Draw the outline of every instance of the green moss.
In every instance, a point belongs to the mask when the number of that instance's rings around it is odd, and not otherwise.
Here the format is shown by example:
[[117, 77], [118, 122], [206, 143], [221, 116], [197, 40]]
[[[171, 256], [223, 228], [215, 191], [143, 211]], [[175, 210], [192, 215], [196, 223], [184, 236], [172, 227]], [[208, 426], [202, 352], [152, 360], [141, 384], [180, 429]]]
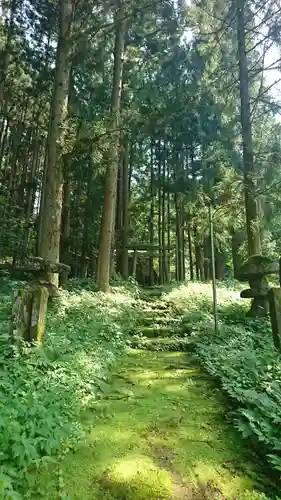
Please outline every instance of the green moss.
[[[210, 488], [229, 499], [241, 497], [254, 491], [254, 467], [238, 436], [224, 418], [225, 406], [222, 397], [217, 394], [216, 388], [201, 372], [191, 356], [180, 353], [158, 353], [139, 351], [130, 351], [120, 361], [112, 377], [110, 391], [104, 400], [97, 401], [85, 416], [88, 431], [85, 445], [76, 452], [65, 455], [60, 464], [60, 483], [66, 498], [73, 500], [141, 500], [189, 498], [221, 498], [196, 494]], [[49, 488], [46, 500], [59, 498], [58, 492]], [[48, 476], [42, 480], [48, 482]]]
[[264, 274], [270, 274], [278, 272], [278, 262], [275, 261], [268, 257], [260, 255], [255, 255], [248, 258], [242, 265], [240, 270], [240, 274], [245, 276], [249, 275]]

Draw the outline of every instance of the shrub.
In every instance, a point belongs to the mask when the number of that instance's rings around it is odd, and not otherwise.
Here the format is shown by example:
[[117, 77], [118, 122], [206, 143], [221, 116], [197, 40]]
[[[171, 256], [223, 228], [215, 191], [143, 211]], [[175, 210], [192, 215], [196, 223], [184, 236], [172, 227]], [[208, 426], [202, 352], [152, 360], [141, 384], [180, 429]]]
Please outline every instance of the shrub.
[[195, 351], [200, 361], [208, 372], [214, 377], [220, 380], [222, 387], [235, 403], [234, 419], [236, 427], [242, 432], [243, 436], [259, 442], [259, 449], [277, 471], [281, 471], [281, 358], [278, 352], [274, 348], [269, 320], [253, 320], [246, 318], [245, 313], [248, 307], [247, 301], [239, 299], [239, 294], [221, 287], [218, 290], [218, 302], [219, 332], [214, 332], [212, 313], [211, 286], [198, 284], [180, 291], [174, 291], [174, 299], [186, 313], [183, 318], [183, 327], [188, 335], [192, 336], [194, 340]]
[[32, 484], [28, 484], [29, 470], [52, 460], [59, 452], [76, 445], [79, 440], [83, 438], [83, 429], [78, 415], [94, 401], [107, 391], [107, 373], [116, 356], [126, 346], [126, 335], [132, 320], [131, 310], [133, 302], [132, 295], [116, 293], [109, 297], [87, 291], [65, 292], [60, 299], [50, 307], [48, 318], [46, 346], [42, 348], [22, 345], [20, 349], [10, 346], [8, 342], [8, 316], [11, 306], [9, 297], [2, 294], [0, 300], [1, 333], [0, 338], [0, 368], [1, 372], [0, 393], [0, 499], [17, 500], [23, 492], [26, 498], [38, 498], [39, 492], [32, 491]]

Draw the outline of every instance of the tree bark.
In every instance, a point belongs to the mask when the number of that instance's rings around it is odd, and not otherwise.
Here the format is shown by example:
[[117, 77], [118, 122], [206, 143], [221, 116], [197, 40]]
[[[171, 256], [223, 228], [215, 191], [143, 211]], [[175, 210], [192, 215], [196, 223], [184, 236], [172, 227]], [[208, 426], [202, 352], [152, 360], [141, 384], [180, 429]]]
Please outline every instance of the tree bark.
[[61, 225], [61, 238], [60, 247], [61, 261], [66, 264], [69, 264], [70, 259], [69, 258], [70, 236], [70, 201], [71, 203], [70, 194], [70, 185], [69, 170], [68, 159], [67, 154], [64, 160], [64, 173], [63, 196], [62, 214]]
[[[7, 73], [9, 66], [10, 59], [12, 47], [12, 43], [14, 32], [15, 19], [17, 7], [17, 0], [11, 0], [9, 24], [8, 26], [5, 46], [2, 52], [0, 66], [0, 114], [3, 115], [3, 110], [6, 106], [8, 101], [5, 95], [5, 84]], [[2, 119], [5, 120], [5, 115]]]
[[4, 155], [7, 142], [9, 127], [9, 120], [3, 117], [0, 134], [0, 170], [1, 170], [3, 158], [4, 158]]
[[124, 280], [127, 280], [129, 275], [129, 261], [127, 245], [128, 245], [129, 218], [129, 154], [130, 144], [128, 136], [125, 136], [124, 141], [124, 148], [123, 163], [122, 167], [123, 171], [122, 180], [122, 240], [122, 275]]
[[[114, 132], [112, 136], [111, 157], [107, 167], [104, 190], [104, 202], [101, 226], [97, 278], [97, 285], [100, 290], [106, 293], [110, 292], [110, 288], [109, 281], [110, 277], [111, 251], [114, 227], [114, 219], [116, 199], [118, 164], [118, 156], [119, 136], [118, 132]], [[120, 112], [121, 92], [123, 65], [123, 61], [124, 43], [126, 27], [126, 22], [124, 18], [124, 5], [123, 0], [120, 0], [116, 19], [116, 29], [114, 55], [114, 66], [111, 110], [112, 120], [112, 131], [117, 130], [120, 122]]]
[[84, 205], [84, 216], [83, 231], [82, 248], [80, 264], [80, 272], [82, 277], [85, 278], [87, 277], [87, 272], [89, 260], [90, 251], [90, 247], [89, 234], [91, 226], [92, 218], [91, 207], [92, 209], [93, 185], [93, 165], [92, 152], [88, 159], [88, 172], [86, 197]]
[[116, 272], [122, 274], [122, 236], [123, 214], [122, 205], [123, 207], [123, 164], [124, 154], [123, 133], [120, 137], [119, 160], [117, 179], [116, 197], [115, 218], [114, 236], [112, 239], [111, 265], [111, 277], [112, 275], [112, 271], [114, 268], [114, 242], [116, 247]]
[[[70, 45], [71, 29], [75, 7], [75, 3], [71, 0], [60, 0], [60, 24], [56, 63], [55, 76], [50, 114], [49, 130], [48, 135], [46, 153], [47, 157], [46, 166], [46, 182], [44, 187], [42, 221], [42, 235], [39, 244], [39, 251], [42, 258], [55, 262], [59, 262], [60, 238], [62, 203], [63, 178], [61, 161], [64, 130], [63, 126], [67, 115], [67, 102], [69, 90], [70, 71], [71, 67], [70, 55], [71, 43]], [[49, 275], [50, 281], [57, 285], [58, 281], [58, 275]]]
[[[153, 245], [154, 241], [154, 185], [153, 187], [154, 181], [154, 163], [153, 146], [153, 142], [151, 138], [150, 155], [150, 208], [149, 231], [149, 236], [150, 244]], [[154, 260], [153, 255], [154, 257], [153, 251], [152, 251], [149, 258], [149, 275], [150, 285], [153, 286], [154, 284]]]
[[158, 144], [156, 151], [157, 153], [157, 167], [158, 165], [157, 178], [159, 187], [158, 190], [158, 202], [157, 206], [158, 224], [158, 240], [159, 250], [158, 254], [159, 268], [159, 284], [163, 284], [164, 281], [163, 276], [164, 263], [163, 262], [162, 236], [162, 223], [163, 225], [162, 216], [162, 192], [161, 185], [162, 181], [161, 176], [161, 143], [159, 139]]
[[23, 247], [25, 256], [28, 252], [28, 247], [30, 236], [30, 221], [34, 208], [34, 195], [37, 186], [36, 181], [36, 174], [38, 167], [38, 160], [40, 149], [40, 142], [39, 138], [35, 132], [35, 137], [33, 142], [34, 146], [34, 150], [33, 155], [27, 191], [26, 209], [25, 218], [25, 228], [23, 242]]
[[193, 256], [192, 241], [191, 226], [189, 222], [187, 232], [188, 240], [189, 258], [190, 276], [190, 281], [194, 281], [194, 273], [193, 260]]
[[215, 276], [217, 280], [223, 280], [225, 276], [225, 265], [226, 263], [224, 254], [222, 253], [216, 248], [215, 251]]
[[[168, 190], [167, 197], [167, 243], [168, 247], [167, 256], [167, 263], [168, 281], [172, 280], [171, 279], [171, 249], [170, 251], [171, 243], [171, 223], [172, 225], [171, 216], [171, 204], [170, 200], [171, 196], [170, 197], [170, 193]], [[167, 172], [168, 182], [170, 185], [170, 164], [168, 160], [167, 165]]]
[[247, 59], [246, 52], [245, 27], [244, 11], [245, 7], [245, 0], [236, 0], [237, 33], [238, 43], [239, 71], [241, 110], [241, 121], [243, 144], [244, 180], [245, 203], [248, 244], [248, 250], [249, 256], [261, 253], [260, 227], [259, 216], [256, 198], [255, 180], [254, 178], [255, 172], [253, 150], [252, 130], [250, 114], [249, 80]]
[[185, 281], [186, 276], [185, 261], [185, 232], [184, 223], [185, 215], [184, 206], [184, 202], [182, 198], [181, 201], [180, 213], [181, 227], [181, 257], [182, 265], [181, 263], [182, 273], [182, 281]]
[[196, 225], [194, 225], [193, 233], [194, 237], [195, 255], [195, 263], [196, 275], [196, 279], [197, 281], [201, 280], [202, 282], [203, 278], [203, 272], [202, 257], [202, 253], [197, 237], [198, 236], [197, 229]]
[[75, 237], [72, 237], [71, 244], [71, 251], [73, 247], [73, 252], [70, 254], [73, 255], [72, 268], [72, 276], [76, 278], [79, 276], [80, 268], [80, 264], [81, 244], [83, 236], [83, 230], [81, 222], [81, 198], [83, 194], [83, 180], [81, 175], [79, 172], [79, 176], [76, 182], [75, 192], [73, 193], [73, 197], [75, 200], [75, 210], [72, 216], [74, 224], [73, 229], [74, 229]]
[[232, 235], [231, 248], [232, 246], [232, 257], [233, 265], [234, 277], [235, 279], [239, 279], [240, 269], [242, 265], [243, 261], [242, 257], [239, 255], [239, 251], [242, 244], [244, 243], [245, 239], [245, 235], [244, 231], [237, 231], [239, 232], [234, 232]]
[[205, 281], [209, 281], [211, 276], [210, 277], [211, 273], [210, 262], [211, 262], [210, 255], [210, 243], [209, 238], [204, 238], [203, 248], [204, 262], [204, 279]]
[[162, 235], [161, 239], [162, 251], [162, 257], [163, 279], [163, 283], [168, 282], [168, 267], [167, 262], [166, 239], [166, 229], [167, 225], [166, 218], [166, 195], [165, 191], [166, 175], [166, 142], [164, 141], [163, 151], [162, 180], [163, 185], [162, 194]]

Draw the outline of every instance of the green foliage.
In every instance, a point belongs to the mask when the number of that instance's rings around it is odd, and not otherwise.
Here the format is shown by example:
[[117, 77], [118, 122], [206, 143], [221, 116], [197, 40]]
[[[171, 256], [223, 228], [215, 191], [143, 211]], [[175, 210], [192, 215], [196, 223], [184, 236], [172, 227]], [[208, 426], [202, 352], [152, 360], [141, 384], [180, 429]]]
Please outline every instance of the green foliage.
[[221, 382], [222, 387], [233, 400], [235, 409], [233, 413], [235, 425], [242, 433], [245, 438], [251, 439], [253, 443], [259, 442], [259, 450], [271, 463], [277, 471], [281, 470], [281, 359], [273, 344], [271, 328], [268, 320], [251, 320], [245, 317], [247, 302], [241, 300], [237, 294], [222, 287], [218, 290], [219, 298], [219, 330], [217, 335], [214, 331], [212, 313], [211, 288], [203, 285], [196, 285], [197, 290], [185, 288], [178, 292], [174, 292], [175, 296], [181, 300], [180, 307], [189, 311], [183, 318], [183, 323], [186, 333], [192, 337], [195, 347], [195, 351], [200, 361], [208, 372]]
[[[246, 303], [237, 299], [239, 293], [221, 285], [218, 290], [220, 323], [219, 335], [213, 333], [211, 310], [211, 285], [169, 286], [154, 297], [147, 291], [140, 291], [134, 282], [112, 284], [113, 292], [110, 296], [90, 291], [94, 286], [91, 280], [70, 282], [69, 290], [50, 306], [45, 348], [23, 346], [19, 349], [12, 348], [7, 342], [8, 320], [11, 304], [7, 294], [0, 295], [0, 315], [1, 325], [0, 348], [1, 377], [0, 498], [11, 499], [48, 497], [57, 483], [65, 496], [66, 482], [73, 485], [75, 495], [79, 497], [75, 479], [77, 463], [79, 477], [88, 489], [89, 469], [95, 471], [98, 489], [115, 499], [113, 486], [117, 480], [119, 488], [124, 473], [132, 496], [136, 488], [143, 488], [146, 484], [146, 476], [142, 470], [143, 480], [138, 486], [124, 459], [124, 450], [131, 449], [132, 440], [120, 440], [120, 432], [113, 434], [111, 429], [122, 428], [126, 434], [132, 426], [136, 448], [143, 445], [146, 458], [147, 446], [143, 441], [146, 421], [149, 425], [149, 437], [156, 418], [162, 415], [164, 428], [168, 424], [169, 436], [176, 421], [175, 433], [171, 438], [171, 451], [177, 442], [178, 468], [183, 475], [190, 460], [198, 459], [198, 442], [194, 444], [193, 459], [190, 455], [191, 445], [183, 450], [181, 432], [195, 432], [186, 421], [186, 408], [188, 414], [198, 406], [197, 425], [205, 418], [203, 408], [208, 404], [215, 405], [214, 420], [210, 435], [218, 447], [207, 447], [202, 443], [202, 464], [206, 453], [209, 461], [216, 460], [218, 468], [223, 452], [227, 460], [231, 446], [235, 455], [241, 447], [229, 432], [225, 437], [227, 445], [222, 453], [220, 432], [218, 444], [212, 434], [218, 424], [216, 415], [222, 411], [224, 405], [211, 400], [199, 399], [209, 390], [196, 365], [186, 366], [186, 357], [169, 353], [150, 353], [145, 361], [144, 354], [131, 352], [132, 358], [120, 358], [120, 371], [111, 380], [108, 373], [117, 356], [128, 344], [128, 336], [143, 326], [149, 315], [156, 324], [166, 310], [168, 324], [185, 312], [180, 337], [171, 337], [171, 342], [178, 340], [178, 348], [182, 349], [183, 341], [193, 340], [198, 357], [209, 373], [220, 380], [223, 388], [232, 399], [236, 407], [233, 413], [236, 426], [246, 438], [261, 442], [260, 449], [276, 469], [280, 471], [280, 406], [281, 364], [272, 344], [270, 328], [268, 322], [245, 320]], [[126, 469], [112, 468], [101, 479], [101, 463], [111, 461], [115, 452]], [[97, 438], [95, 428], [103, 429], [100, 443], [89, 461], [89, 452]], [[38, 469], [42, 472], [45, 468], [52, 472], [48, 481], [38, 481]], [[185, 376], [186, 392], [178, 378], [177, 363]], [[251, 499], [265, 500], [262, 495], [248, 496], [241, 493], [241, 500]], [[61, 468], [51, 465], [59, 459], [61, 464], [66, 463], [66, 473], [62, 475]], [[183, 396], [190, 398], [193, 390], [196, 397], [192, 406], [189, 400], [183, 405]], [[202, 472], [206, 482], [209, 478], [209, 469], [202, 465]], [[112, 435], [108, 451], [104, 452], [106, 436]], [[174, 404], [171, 399], [180, 401], [175, 422]], [[163, 358], [169, 367], [163, 378]], [[141, 366], [136, 372], [135, 362], [142, 357]], [[143, 392], [145, 387], [148, 392], [143, 401]], [[229, 475], [229, 484], [236, 490]], [[93, 494], [92, 480], [89, 495]], [[158, 480], [151, 487], [158, 488]], [[169, 392], [163, 399], [164, 389]], [[175, 393], [171, 396], [172, 385]], [[133, 409], [128, 412], [130, 403]]]
[[8, 332], [8, 320], [11, 303], [6, 295], [0, 295], [1, 334], [0, 339], [0, 365], [1, 377], [0, 400], [1, 409], [0, 416], [0, 499], [18, 499], [20, 493], [26, 492], [25, 498], [35, 498], [39, 493], [34, 492], [28, 471], [48, 463], [60, 452], [70, 449], [83, 438], [83, 427], [80, 421], [81, 412], [108, 391], [107, 373], [116, 356], [126, 346], [126, 333], [132, 322], [130, 311], [132, 304], [132, 293], [116, 293], [110, 297], [106, 297], [101, 294], [94, 294], [90, 291], [65, 292], [57, 302], [51, 306], [48, 320], [46, 348], [22, 346], [19, 350], [7, 344]]
[[[158, 353], [131, 350], [121, 356], [113, 371], [109, 391], [102, 400], [97, 402], [87, 414], [89, 424], [85, 442], [76, 452], [70, 453], [61, 460], [59, 468], [65, 498], [80, 500], [83, 490], [83, 500], [143, 500], [180, 498], [178, 491], [185, 498], [222, 498], [242, 500], [266, 500], [265, 496], [258, 494], [255, 490], [256, 469], [250, 454], [229, 422], [224, 421], [224, 399], [215, 392], [212, 381], [206, 379], [194, 361], [194, 357], [183, 353]], [[54, 488], [50, 488], [44, 500], [54, 500], [58, 486], [58, 481]], [[42, 481], [49, 483], [50, 474], [43, 474]], [[226, 466], [229, 461], [235, 466], [231, 469]]]

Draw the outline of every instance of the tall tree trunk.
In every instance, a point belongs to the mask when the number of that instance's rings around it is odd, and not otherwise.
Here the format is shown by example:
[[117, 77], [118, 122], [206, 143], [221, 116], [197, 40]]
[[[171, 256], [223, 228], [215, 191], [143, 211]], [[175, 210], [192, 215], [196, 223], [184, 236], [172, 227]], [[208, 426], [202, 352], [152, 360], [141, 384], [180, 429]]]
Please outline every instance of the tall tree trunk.
[[118, 161], [119, 134], [117, 130], [120, 122], [120, 112], [121, 92], [123, 65], [123, 57], [126, 26], [124, 6], [123, 0], [118, 1], [118, 10], [116, 18], [116, 30], [114, 54], [114, 66], [111, 110], [112, 118], [112, 134], [111, 157], [108, 164], [105, 178], [104, 197], [104, 202], [101, 226], [97, 278], [97, 285], [100, 290], [104, 292], [110, 292], [110, 288], [109, 281], [110, 277], [111, 251], [112, 246], [117, 185]]
[[[59, 262], [60, 238], [62, 203], [62, 194], [63, 182], [61, 158], [62, 154], [62, 147], [64, 131], [64, 124], [67, 114], [67, 102], [69, 90], [70, 68], [71, 68], [70, 53], [71, 46], [70, 42], [71, 32], [71, 28], [76, 2], [69, 0], [60, 0], [60, 24], [55, 73], [55, 77], [51, 107], [49, 127], [46, 152], [47, 156], [46, 167], [46, 182], [44, 188], [42, 220], [42, 234], [39, 249], [41, 258], [55, 262]], [[54, 284], [58, 284], [58, 275], [50, 275], [49, 278]]]
[[38, 167], [38, 162], [40, 147], [40, 140], [38, 136], [37, 136], [35, 131], [34, 149], [31, 167], [28, 183], [26, 204], [25, 223], [25, 229], [23, 241], [23, 248], [25, 256], [28, 252], [28, 247], [30, 236], [30, 230], [31, 228], [30, 221], [34, 208], [34, 193], [36, 190], [36, 174]]
[[130, 154], [129, 165], [128, 180], [129, 198], [129, 202], [131, 199], [131, 185], [133, 168], [134, 160], [134, 156], [135, 144], [131, 138]]
[[7, 96], [5, 96], [5, 82], [10, 60], [14, 30], [16, 12], [17, 8], [17, 0], [11, 0], [10, 5], [10, 9], [9, 22], [7, 30], [7, 34], [6, 41], [2, 54], [0, 65], [0, 113], [2, 119], [5, 120], [5, 114], [3, 117], [3, 109], [6, 108], [7, 110]]
[[122, 261], [121, 266], [123, 279], [127, 281], [129, 274], [129, 264], [128, 247], [127, 249], [128, 242], [129, 220], [129, 162], [130, 144], [129, 137], [125, 135], [124, 140], [124, 148], [123, 163], [122, 167], [123, 171], [122, 180], [122, 240]]
[[[171, 277], [171, 199], [170, 201], [171, 196], [169, 191], [168, 190], [167, 197], [167, 242], [168, 246], [167, 257], [167, 265], [168, 277], [168, 281], [170, 281]], [[167, 172], [168, 184], [170, 184], [170, 165], [168, 160], [167, 165]]]
[[191, 225], [189, 222], [187, 232], [188, 240], [189, 258], [190, 276], [190, 281], [194, 281], [194, 275], [193, 258], [192, 239], [191, 229]]
[[224, 254], [220, 252], [216, 247], [215, 250], [215, 271], [216, 279], [221, 280], [223, 280], [225, 276], [225, 265], [226, 263]]
[[210, 250], [210, 245], [209, 238], [204, 238], [203, 248], [204, 262], [204, 279], [205, 281], [209, 281], [210, 277], [210, 253], [209, 248]]
[[41, 184], [39, 209], [38, 218], [38, 226], [36, 238], [36, 255], [40, 255], [40, 245], [42, 238], [42, 234], [43, 227], [42, 227], [44, 211], [44, 196], [46, 188], [47, 168], [47, 140], [44, 145], [44, 151], [43, 168], [43, 172]]
[[92, 206], [93, 186], [93, 163], [92, 154], [90, 154], [88, 161], [88, 171], [87, 188], [86, 197], [84, 205], [84, 213], [83, 236], [82, 249], [80, 265], [82, 266], [80, 271], [83, 278], [87, 276], [87, 271], [89, 259], [89, 233], [92, 220], [92, 215], [91, 210]]
[[176, 221], [176, 277], [177, 281], [182, 281], [183, 277], [182, 262], [182, 241], [181, 220], [181, 206], [180, 202], [179, 195], [178, 193], [175, 193], [175, 199]]
[[239, 232], [234, 232], [232, 235], [232, 257], [233, 265], [234, 277], [235, 279], [239, 279], [240, 271], [241, 265], [242, 267], [243, 260], [239, 253], [240, 248], [243, 243], [244, 243], [245, 239], [245, 235], [244, 231], [237, 231]]
[[[151, 139], [150, 154], [150, 208], [149, 231], [149, 236], [150, 244], [153, 245], [154, 241], [154, 163], [153, 146], [153, 142]], [[154, 284], [154, 267], [153, 250], [149, 257], [149, 277], [150, 285], [153, 286]]]
[[3, 120], [0, 133], [0, 171], [1, 169], [2, 163], [7, 142], [9, 127], [9, 120], [7, 119], [3, 119]]
[[63, 196], [62, 214], [61, 223], [61, 236], [60, 249], [61, 261], [66, 264], [70, 264], [69, 252], [70, 242], [70, 201], [71, 203], [70, 194], [70, 181], [68, 160], [68, 156], [66, 154], [64, 160], [64, 173]]
[[[61, 220], [61, 226], [60, 249], [60, 258], [61, 262], [70, 265], [70, 257], [69, 252], [70, 248], [71, 216], [70, 210], [71, 206], [71, 178], [70, 174], [71, 168], [71, 163], [74, 156], [70, 153], [66, 153], [62, 155], [63, 183], [62, 207]], [[67, 107], [68, 107], [67, 111], [68, 117], [73, 117], [74, 113], [74, 93], [73, 70], [73, 66], [71, 66], [70, 72], [69, 83]], [[66, 287], [68, 275], [66, 274], [61, 275], [60, 284]], [[76, 137], [79, 141], [79, 125], [76, 132]]]
[[166, 146], [165, 142], [164, 142], [162, 173], [162, 181], [163, 185], [162, 194], [162, 225], [161, 232], [162, 258], [163, 280], [164, 284], [167, 280], [168, 282], [167, 260], [167, 253], [165, 248], [166, 240], [166, 196], [165, 192], [166, 172]]
[[241, 110], [241, 121], [243, 144], [244, 180], [246, 219], [248, 242], [248, 250], [249, 256], [261, 253], [260, 226], [259, 216], [256, 198], [256, 193], [254, 175], [255, 175], [253, 149], [252, 132], [250, 113], [249, 82], [248, 68], [246, 52], [245, 27], [245, 0], [236, 0], [237, 33], [238, 43], [239, 69], [240, 88]]
[[181, 226], [180, 231], [181, 229], [181, 257], [182, 265], [181, 263], [182, 271], [182, 281], [185, 281], [186, 276], [185, 261], [185, 230], [184, 225], [185, 219], [184, 202], [182, 198], [181, 200], [180, 213]]
[[163, 263], [163, 259], [162, 236], [162, 223], [163, 225], [162, 216], [162, 200], [161, 177], [161, 143], [159, 139], [158, 143], [158, 147], [157, 150], [158, 156], [157, 160], [158, 166], [158, 182], [159, 186], [158, 191], [158, 204], [157, 208], [158, 216], [158, 232], [159, 260], [159, 284], [163, 284], [164, 281], [163, 276], [163, 267], [164, 269]]
[[195, 262], [196, 280], [199, 281], [200, 279], [200, 271], [199, 260], [200, 262], [199, 253], [199, 248], [197, 240], [197, 228], [195, 224], [194, 226], [193, 233], [194, 237], [195, 255]]
[[[71, 256], [73, 255], [74, 258], [72, 264], [72, 272], [73, 277], [79, 276], [80, 268], [79, 262], [81, 250], [82, 233], [81, 222], [81, 216], [80, 201], [82, 196], [83, 190], [83, 182], [82, 177], [80, 174], [76, 182], [76, 186], [73, 198], [75, 199], [75, 203], [76, 207], [75, 212], [72, 217], [74, 222], [75, 234], [75, 238], [73, 238], [73, 252], [71, 252]], [[71, 247], [72, 250], [72, 244]]]
[[[123, 142], [123, 134], [121, 134], [120, 140], [119, 159], [119, 163], [117, 177], [116, 200], [115, 217], [115, 221], [114, 236], [112, 239], [112, 247], [111, 260], [114, 256], [114, 242], [116, 247], [116, 269], [117, 273], [122, 273], [122, 243], [122, 238], [121, 231], [122, 233], [123, 215], [122, 211], [123, 199], [123, 159], [124, 155]], [[112, 268], [112, 262], [111, 265]], [[113, 265], [114, 268], [114, 262]]]

